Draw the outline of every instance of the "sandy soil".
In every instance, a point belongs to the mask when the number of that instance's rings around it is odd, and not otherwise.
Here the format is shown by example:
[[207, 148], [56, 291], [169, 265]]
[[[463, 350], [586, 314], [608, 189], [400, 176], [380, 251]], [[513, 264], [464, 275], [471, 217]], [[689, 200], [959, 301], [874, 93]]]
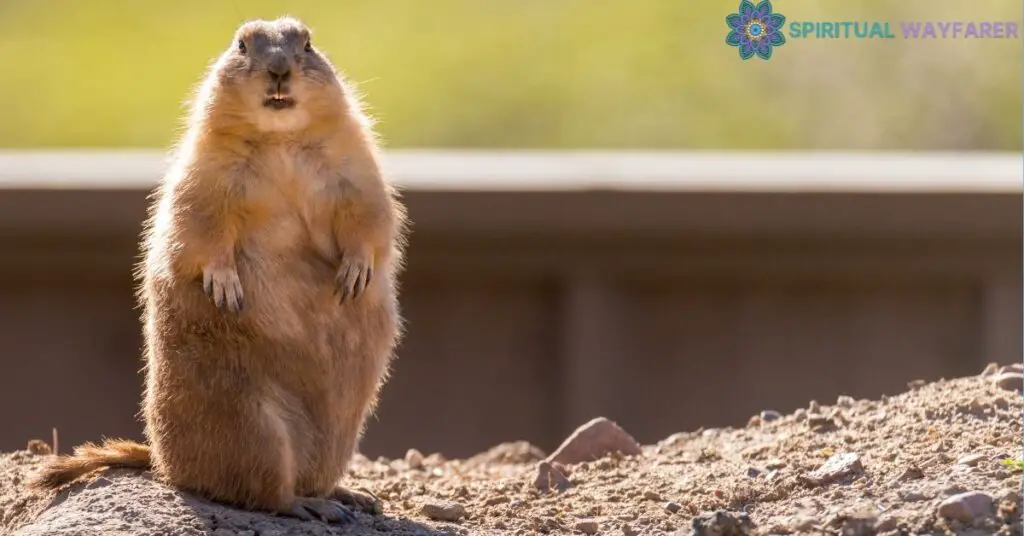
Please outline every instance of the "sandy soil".
[[511, 534], [715, 535], [746, 534], [981, 534], [1021, 535], [1021, 471], [1010, 462], [1020, 458], [1024, 379], [1017, 365], [1001, 368], [991, 364], [982, 375], [933, 383], [913, 382], [905, 393], [876, 400], [855, 400], [843, 396], [784, 416], [767, 409], [743, 428], [700, 430], [675, 434], [656, 444], [640, 447], [613, 423], [599, 419], [586, 424], [545, 462], [545, 453], [525, 443], [504, 444], [468, 460], [445, 460], [439, 454], [424, 456], [414, 451], [401, 460], [357, 458], [347, 484], [372, 490], [383, 502], [383, 515], [358, 514], [358, 522], [343, 528], [227, 508], [172, 490], [141, 474], [124, 470], [108, 471], [89, 483], [76, 485], [54, 496], [32, 496], [20, 484], [45, 455], [45, 445], [0, 456], [0, 533], [19, 535], [230, 535]]

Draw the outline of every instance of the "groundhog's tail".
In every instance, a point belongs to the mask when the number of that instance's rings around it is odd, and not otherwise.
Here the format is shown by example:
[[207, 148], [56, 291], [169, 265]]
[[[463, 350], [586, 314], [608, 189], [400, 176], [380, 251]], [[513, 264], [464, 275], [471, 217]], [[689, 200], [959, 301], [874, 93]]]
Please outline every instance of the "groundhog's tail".
[[85, 443], [75, 448], [73, 455], [63, 455], [49, 459], [27, 484], [37, 489], [55, 489], [74, 481], [86, 474], [99, 469], [110, 467], [148, 469], [152, 466], [149, 446], [128, 440], [108, 439], [101, 445]]

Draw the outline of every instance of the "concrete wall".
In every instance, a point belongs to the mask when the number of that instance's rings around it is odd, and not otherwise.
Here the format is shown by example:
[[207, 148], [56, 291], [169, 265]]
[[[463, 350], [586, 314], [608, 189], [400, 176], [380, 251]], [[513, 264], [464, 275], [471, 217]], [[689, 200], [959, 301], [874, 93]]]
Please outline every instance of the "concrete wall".
[[[902, 391], [907, 381], [973, 374], [988, 362], [1021, 360], [1022, 240], [1019, 154], [964, 159], [932, 154], [916, 158], [786, 156], [788, 163], [756, 155], [513, 155], [389, 153], [414, 224], [402, 297], [408, 332], [361, 449], [368, 455], [400, 455], [410, 446], [454, 456], [471, 454], [504, 440], [527, 439], [549, 450], [576, 425], [598, 414], [615, 419], [646, 443], [677, 431], [742, 423], [762, 409], [792, 410], [810, 400], [831, 401], [841, 393], [863, 398]], [[140, 332], [131, 276], [147, 192], [159, 174], [158, 154], [130, 155], [0, 154], [0, 438], [0, 449], [9, 450], [59, 428], [61, 449], [104, 436], [142, 437], [136, 417], [141, 386]], [[743, 171], [772, 168], [771, 176]]]

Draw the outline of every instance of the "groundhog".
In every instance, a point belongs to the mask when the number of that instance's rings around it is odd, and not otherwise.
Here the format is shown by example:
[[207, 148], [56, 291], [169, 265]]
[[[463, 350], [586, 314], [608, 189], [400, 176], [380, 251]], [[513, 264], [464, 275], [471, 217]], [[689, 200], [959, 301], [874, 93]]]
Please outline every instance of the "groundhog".
[[155, 476], [168, 484], [215, 501], [311, 520], [346, 522], [354, 519], [352, 508], [379, 509], [374, 497], [338, 486], [372, 412], [403, 329], [396, 292], [408, 222], [397, 192], [382, 176], [377, 138], [353, 88], [311, 42], [311, 31], [297, 19], [246, 21], [213, 65], [195, 95], [185, 131], [152, 202], [141, 240], [143, 256], [135, 271], [143, 322], [146, 381], [143, 408], [147, 445], [125, 440], [107, 440], [101, 445], [87, 443], [45, 465], [32, 483], [39, 489], [56, 489], [100, 468], [117, 467], [152, 469]]

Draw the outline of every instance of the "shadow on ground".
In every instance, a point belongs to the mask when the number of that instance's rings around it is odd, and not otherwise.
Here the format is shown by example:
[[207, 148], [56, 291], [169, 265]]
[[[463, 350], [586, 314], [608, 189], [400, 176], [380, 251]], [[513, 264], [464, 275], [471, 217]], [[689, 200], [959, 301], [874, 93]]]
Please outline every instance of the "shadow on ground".
[[375, 516], [358, 512], [356, 522], [343, 526], [332, 526], [323, 523], [242, 510], [204, 500], [156, 482], [148, 474], [130, 470], [111, 470], [89, 482], [70, 487], [58, 494], [36, 520], [20, 528], [13, 536], [110, 536], [114, 535], [157, 536], [366, 536], [384, 535], [429, 536], [452, 535], [457, 531], [433, 528], [406, 518], [395, 518], [387, 514]]

